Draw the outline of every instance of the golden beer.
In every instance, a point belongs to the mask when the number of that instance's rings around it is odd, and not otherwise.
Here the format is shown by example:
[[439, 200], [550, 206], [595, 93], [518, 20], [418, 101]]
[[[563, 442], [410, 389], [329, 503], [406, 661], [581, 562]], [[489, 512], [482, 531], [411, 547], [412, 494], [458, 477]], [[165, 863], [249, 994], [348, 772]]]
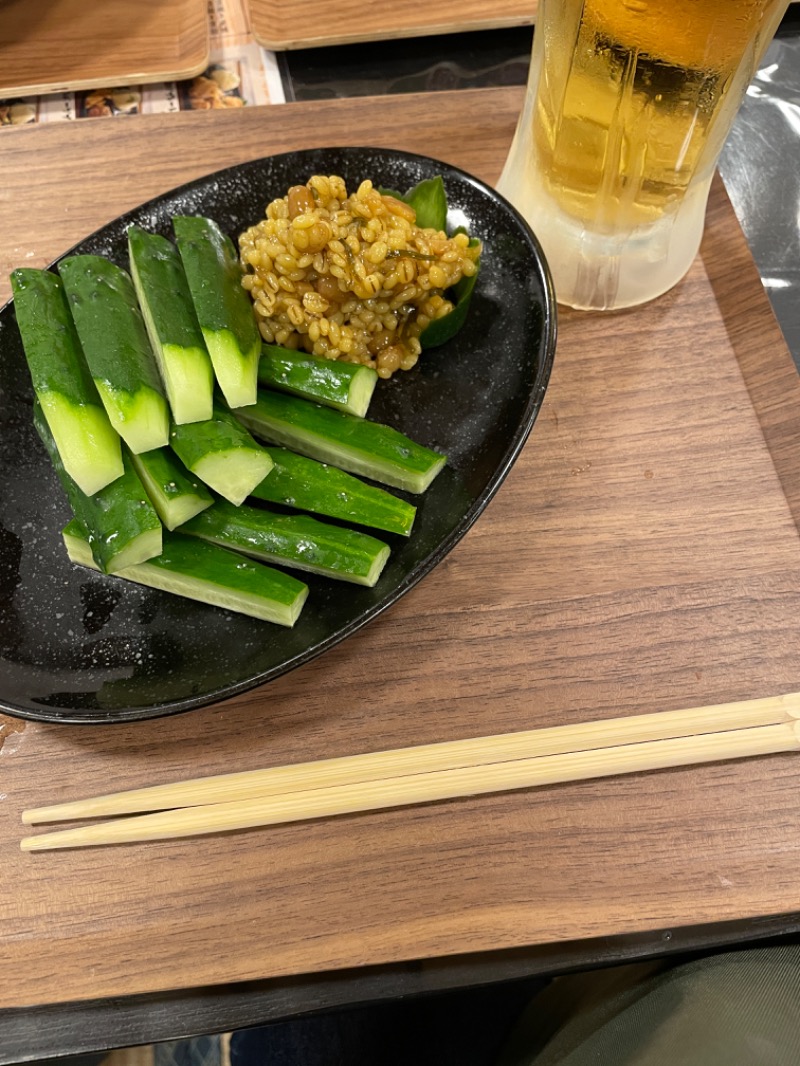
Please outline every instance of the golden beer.
[[621, 307], [650, 298], [669, 288], [686, 272], [699, 246], [709, 185], [718, 156], [747, 87], [787, 5], [787, 0], [541, 0], [535, 35], [528, 96], [512, 150], [498, 188], [521, 209], [541, 239], [553, 272], [559, 301], [582, 307]]

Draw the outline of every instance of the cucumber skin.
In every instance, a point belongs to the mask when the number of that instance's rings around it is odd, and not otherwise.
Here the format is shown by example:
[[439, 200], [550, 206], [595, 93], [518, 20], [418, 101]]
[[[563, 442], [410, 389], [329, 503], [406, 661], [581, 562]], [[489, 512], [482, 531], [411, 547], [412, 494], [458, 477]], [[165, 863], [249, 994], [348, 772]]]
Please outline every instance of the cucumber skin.
[[394, 487], [418, 493], [424, 490], [446, 462], [446, 457], [411, 440], [392, 427], [369, 421], [283, 393], [261, 390], [255, 405], [237, 410], [236, 417], [255, 434], [272, 443], [276, 443], [307, 456]]
[[219, 405], [215, 405], [213, 418], [207, 421], [172, 427], [171, 442], [173, 449], [186, 467], [218, 493], [234, 504], [241, 504], [251, 492], [272, 470], [272, 461], [265, 449], [255, 441], [247, 430], [230, 412]]
[[389, 556], [388, 545], [370, 535], [321, 522], [306, 515], [279, 515], [257, 508], [245, 506], [237, 507], [219, 500], [213, 507], [196, 516], [182, 527], [183, 532], [267, 561], [369, 586], [374, 585]]
[[212, 220], [198, 216], [177, 216], [173, 220], [178, 246], [201, 329], [216, 332], [227, 330], [233, 334], [240, 353], [244, 356], [256, 347], [260, 351], [261, 340], [250, 299], [241, 282], [243, 274], [234, 245]]
[[142, 544], [151, 544], [151, 548], [142, 559], [154, 556], [161, 550], [161, 523], [127, 455], [123, 452], [124, 474], [94, 496], [85, 496], [64, 468], [40, 405], [37, 401], [34, 405], [34, 425], [46, 448], [75, 516], [87, 530], [89, 543], [98, 568], [107, 574], [115, 571], [115, 562], [137, 538], [142, 538]]
[[63, 260], [59, 268], [77, 330], [92, 375], [112, 424], [131, 449], [138, 452], [168, 444], [169, 410], [131, 278], [124, 270], [100, 256], [82, 255]]
[[170, 443], [185, 466], [191, 470], [198, 461], [206, 457], [209, 453], [234, 451], [240, 449], [263, 453], [264, 449], [257, 443], [249, 432], [234, 415], [219, 404], [215, 402], [211, 419], [201, 422], [172, 427], [170, 434]]
[[[170, 448], [164, 447], [132, 457], [134, 466], [163, 524], [170, 531], [213, 503], [213, 496], [202, 483], [189, 475]], [[177, 523], [173, 518], [173, 512], [184, 500], [187, 504], [191, 498], [195, 501], [188, 515]], [[152, 492], [149, 487], [151, 481], [155, 484]]]
[[257, 499], [303, 510], [405, 536], [410, 536], [417, 508], [376, 486], [366, 483], [336, 467], [295, 453], [281, 447], [265, 447], [274, 464], [273, 470], [250, 495]]
[[205, 351], [205, 345], [179, 252], [170, 240], [158, 234], [150, 233], [138, 226], [132, 225], [127, 232], [132, 278], [134, 266], [151, 311], [156, 332], [162, 344], [173, 344], [182, 348], [199, 348]]
[[371, 368], [341, 361], [331, 360], [284, 348], [277, 345], [263, 344], [261, 350], [258, 374], [259, 383], [269, 388], [278, 388], [307, 399], [363, 417], [366, 413], [378, 378], [377, 372]]
[[[214, 371], [197, 317], [180, 255], [172, 242], [158, 234], [151, 234], [137, 226], [130, 226], [127, 233], [132, 282], [140, 303], [147, 333], [156, 356], [175, 421], [179, 423], [210, 418], [213, 400]], [[178, 381], [189, 376], [192, 383]], [[192, 395], [187, 399], [186, 391], [190, 386]]]
[[[120, 438], [111, 425], [87, 365], [60, 278], [47, 271], [20, 267], [10, 275], [17, 321], [35, 393], [42, 405], [53, 438], [68, 472], [85, 492], [96, 492], [123, 474]], [[80, 469], [73, 465], [72, 458], [78, 449], [91, 461]]]
[[58, 276], [47, 271], [21, 267], [12, 272], [11, 280], [16, 316], [35, 391], [56, 391], [76, 406], [89, 403], [101, 407], [101, 401], [85, 359], [70, 311], [62, 281]]
[[143, 385], [163, 397], [163, 390], [132, 281], [127, 272], [100, 256], [79, 255], [64, 259], [58, 267], [68, 298], [70, 307], [93, 379], [107, 384], [112, 390], [120, 390], [134, 395]]
[[[293, 626], [308, 596], [308, 586], [289, 575], [246, 559], [242, 555], [197, 539], [174, 533], [164, 535], [164, 548], [160, 556], [119, 572], [116, 576], [214, 606], [218, 606], [289, 627]], [[91, 565], [86, 549], [85, 531], [79, 522], [71, 522], [64, 528], [63, 537], [71, 560], [80, 565]], [[183, 586], [179, 592], [175, 587], [176, 580]]]

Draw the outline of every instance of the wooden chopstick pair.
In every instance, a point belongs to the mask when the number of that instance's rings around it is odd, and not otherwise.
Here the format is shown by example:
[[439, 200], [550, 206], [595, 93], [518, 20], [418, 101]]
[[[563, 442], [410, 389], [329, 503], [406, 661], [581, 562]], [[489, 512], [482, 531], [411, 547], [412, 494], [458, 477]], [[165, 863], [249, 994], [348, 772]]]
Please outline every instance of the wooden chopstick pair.
[[28, 824], [106, 817], [137, 815], [24, 838], [20, 848], [28, 851], [174, 838], [234, 830], [643, 771], [800, 750], [800, 692], [786, 695], [720, 705], [626, 717], [448, 742], [208, 777], [28, 810], [21, 817]]

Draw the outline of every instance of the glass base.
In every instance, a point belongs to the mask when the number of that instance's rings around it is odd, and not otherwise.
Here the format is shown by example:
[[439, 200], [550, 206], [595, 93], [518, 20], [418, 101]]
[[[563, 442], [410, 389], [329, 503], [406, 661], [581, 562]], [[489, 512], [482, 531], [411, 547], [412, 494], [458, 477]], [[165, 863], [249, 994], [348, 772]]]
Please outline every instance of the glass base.
[[581, 310], [615, 310], [642, 304], [665, 293], [684, 277], [697, 254], [702, 237], [711, 176], [692, 185], [676, 212], [648, 225], [615, 236], [593, 232], [562, 211], [543, 191], [518, 178], [508, 165], [496, 188], [514, 205], [526, 219], [541, 243], [553, 277], [557, 302]]

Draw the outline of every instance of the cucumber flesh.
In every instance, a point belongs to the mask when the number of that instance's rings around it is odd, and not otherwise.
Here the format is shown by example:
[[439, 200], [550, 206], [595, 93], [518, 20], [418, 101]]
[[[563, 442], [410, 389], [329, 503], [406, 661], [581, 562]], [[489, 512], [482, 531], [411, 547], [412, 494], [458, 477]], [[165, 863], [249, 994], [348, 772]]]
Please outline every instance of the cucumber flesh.
[[[308, 587], [297, 579], [215, 545], [174, 533], [164, 535], [164, 549], [161, 555], [152, 560], [128, 567], [115, 575], [129, 581], [291, 628], [299, 616], [308, 594]], [[80, 522], [71, 522], [64, 528], [63, 537], [69, 558], [76, 564], [97, 568]]]
[[34, 402], [34, 425], [46, 448], [64, 489], [75, 516], [87, 530], [88, 542], [98, 568], [109, 574], [159, 555], [162, 549], [162, 527], [157, 515], [127, 454], [123, 452], [123, 475], [92, 496], [84, 494], [66, 472], [39, 403]]
[[370, 367], [323, 358], [273, 345], [264, 344], [262, 348], [258, 374], [259, 383], [264, 386], [281, 390], [362, 417], [366, 414], [378, 379], [378, 373]]
[[10, 275], [17, 321], [35, 393], [40, 403], [65, 469], [83, 492], [92, 495], [123, 474], [120, 438], [112, 427], [88, 368], [72, 318], [61, 281], [57, 275], [43, 270], [20, 268]]
[[77, 407], [62, 394], [54, 391], [41, 391], [37, 395], [65, 468], [81, 490], [88, 495], [94, 495], [124, 473], [120, 439], [101, 404], [85, 404]]
[[163, 395], [143, 385], [134, 393], [115, 388], [104, 381], [96, 381], [97, 389], [114, 428], [133, 452], [137, 453], [164, 446], [168, 442], [169, 428], [169, 419]]
[[133, 464], [164, 526], [171, 531], [213, 504], [213, 497], [201, 482], [186, 471], [170, 448], [155, 449], [132, 457]]
[[168, 444], [169, 410], [131, 278], [126, 272], [101, 256], [79, 255], [62, 260], [59, 269], [79, 338], [94, 381], [112, 424], [134, 453], [142, 452]]
[[390, 549], [386, 544], [367, 534], [321, 522], [306, 515], [277, 515], [261, 509], [247, 506], [236, 507], [221, 501], [188, 522], [183, 528], [183, 532], [244, 553], [260, 560], [303, 570], [329, 577], [371, 587], [375, 585], [389, 557]]
[[128, 229], [128, 245], [132, 280], [139, 302], [147, 332], [165, 388], [174, 421], [179, 424], [209, 419], [212, 413], [214, 376], [213, 368], [197, 318], [180, 256], [172, 242], [158, 234], [151, 234], [136, 225]]
[[374, 485], [368, 484], [338, 468], [278, 447], [265, 447], [275, 465], [269, 475], [252, 491], [251, 496], [258, 499], [406, 536], [410, 535], [417, 509], [411, 504]]
[[260, 356], [261, 341], [251, 300], [241, 284], [243, 274], [234, 245], [212, 220], [193, 216], [177, 216], [173, 220], [179, 251], [184, 267], [198, 320], [210, 355], [217, 381], [228, 405], [233, 408], [252, 404], [256, 401], [258, 364]]
[[237, 418], [257, 436], [323, 462], [337, 466], [351, 473], [365, 476], [390, 486], [416, 493], [424, 492], [446, 463], [446, 456], [418, 444], [391, 427], [363, 419], [285, 394], [261, 390], [255, 405], [236, 411]]
[[233, 408], [254, 404], [257, 391], [257, 347], [253, 352], [242, 354], [236, 343], [234, 334], [229, 330], [221, 330], [213, 331], [204, 329], [204, 336], [213, 364], [217, 381], [228, 405]]
[[207, 485], [235, 505], [241, 504], [258, 484], [268, 475], [272, 468], [272, 460], [264, 448], [259, 445], [237, 419], [220, 405], [215, 405], [212, 420], [173, 427], [170, 440], [173, 449], [186, 467]]

